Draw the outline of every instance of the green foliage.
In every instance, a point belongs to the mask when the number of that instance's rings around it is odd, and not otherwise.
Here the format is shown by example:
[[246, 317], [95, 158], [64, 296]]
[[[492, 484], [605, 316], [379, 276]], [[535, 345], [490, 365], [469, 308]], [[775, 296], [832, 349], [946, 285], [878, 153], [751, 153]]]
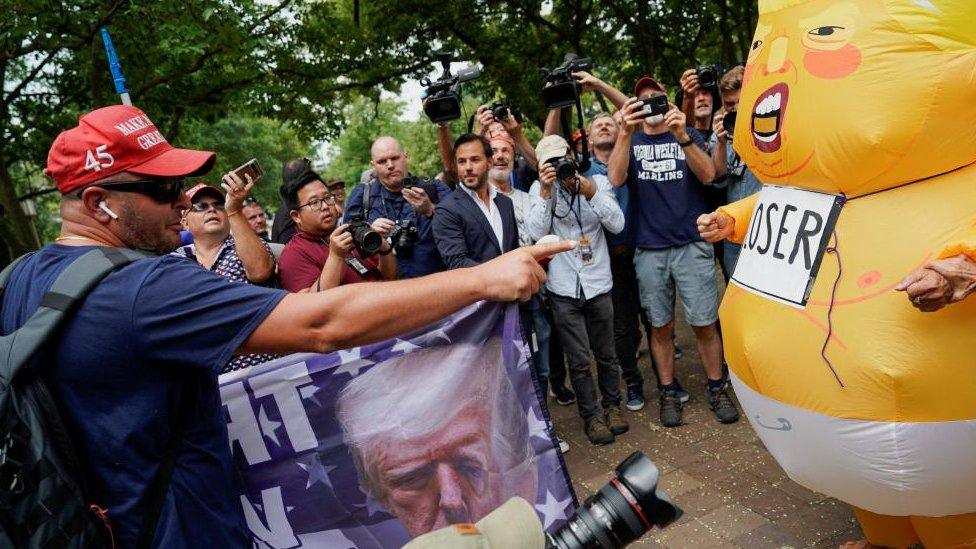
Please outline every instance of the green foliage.
[[197, 120], [191, 120], [184, 124], [176, 146], [215, 151], [217, 155], [217, 161], [212, 171], [201, 180], [218, 187], [223, 175], [253, 158], [257, 159], [265, 174], [256, 184], [252, 194], [262, 204], [275, 208], [279, 201], [279, 188], [282, 182], [281, 176], [282, 166], [287, 160], [302, 157], [312, 157], [313, 153], [309, 145], [300, 138], [289, 124], [261, 117], [242, 115], [231, 115], [213, 123]]

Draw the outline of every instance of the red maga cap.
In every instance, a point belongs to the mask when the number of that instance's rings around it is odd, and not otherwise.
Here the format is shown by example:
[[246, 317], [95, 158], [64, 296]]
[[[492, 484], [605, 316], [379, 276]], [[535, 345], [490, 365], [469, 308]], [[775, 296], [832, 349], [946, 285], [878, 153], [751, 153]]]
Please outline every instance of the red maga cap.
[[657, 80], [649, 76], [645, 76], [640, 78], [635, 85], [634, 92], [635, 96], [639, 96], [641, 91], [646, 88], [650, 88], [656, 91], [667, 93], [666, 87], [658, 82]]
[[174, 148], [169, 144], [150, 119], [138, 107], [115, 105], [93, 111], [82, 116], [78, 126], [60, 133], [49, 150], [47, 166], [44, 173], [52, 178], [61, 193], [65, 194], [120, 172], [156, 177], [186, 177], [202, 175], [209, 171], [214, 164], [216, 156], [213, 152]]
[[201, 196], [201, 193], [210, 195], [220, 200], [224, 200], [224, 194], [216, 187], [208, 185], [205, 183], [201, 182], [185, 192], [186, 199], [193, 202], [196, 197]]

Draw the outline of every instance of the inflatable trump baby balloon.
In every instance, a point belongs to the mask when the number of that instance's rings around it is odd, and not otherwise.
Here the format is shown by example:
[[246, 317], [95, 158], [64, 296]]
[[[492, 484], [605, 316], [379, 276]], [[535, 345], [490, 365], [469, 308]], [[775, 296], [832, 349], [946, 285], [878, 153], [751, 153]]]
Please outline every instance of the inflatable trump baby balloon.
[[962, 254], [976, 256], [976, 0], [759, 0], [760, 14], [744, 77], [733, 147], [765, 185], [759, 194], [720, 209], [743, 250], [721, 308], [725, 350], [736, 392], [757, 434], [790, 477], [802, 485], [852, 504], [870, 543], [900, 548], [920, 541], [928, 547], [976, 546], [976, 299], [968, 299], [934, 313], [920, 313], [895, 287], [902, 278], [932, 259]]

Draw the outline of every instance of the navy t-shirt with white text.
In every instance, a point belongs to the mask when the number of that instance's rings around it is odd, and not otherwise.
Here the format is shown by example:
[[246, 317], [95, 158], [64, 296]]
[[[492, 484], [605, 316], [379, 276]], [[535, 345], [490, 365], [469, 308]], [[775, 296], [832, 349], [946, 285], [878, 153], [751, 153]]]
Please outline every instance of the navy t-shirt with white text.
[[[178, 409], [185, 413], [173, 473], [156, 532], [154, 547], [248, 547], [252, 545], [243, 514], [216, 375], [286, 294], [282, 291], [229, 281], [179, 257], [168, 255], [141, 260], [112, 272], [95, 287], [46, 348], [44, 372], [85, 470], [93, 501], [108, 510], [116, 547], [133, 547], [142, 523], [148, 490], [161, 462]], [[43, 295], [64, 268], [94, 247], [71, 247], [52, 244], [16, 266], [4, 293], [0, 313], [0, 333], [8, 334], [20, 327], [38, 308]]]
[[[636, 203], [633, 207], [637, 217], [634, 229], [635, 244], [638, 248], [657, 249], [681, 246], [701, 239], [696, 226], [696, 219], [707, 211], [702, 186], [687, 164], [684, 151], [670, 132], [653, 135], [638, 130], [632, 135], [630, 161], [626, 185], [635, 190]], [[691, 127], [686, 130], [698, 147], [705, 151], [706, 145], [700, 133]]]

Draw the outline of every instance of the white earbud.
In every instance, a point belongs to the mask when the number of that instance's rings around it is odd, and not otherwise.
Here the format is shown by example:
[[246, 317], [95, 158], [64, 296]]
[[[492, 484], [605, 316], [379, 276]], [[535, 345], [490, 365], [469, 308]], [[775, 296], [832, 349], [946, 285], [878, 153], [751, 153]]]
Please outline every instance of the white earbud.
[[109, 208], [104, 200], [99, 203], [98, 207], [107, 214], [113, 219], [118, 220], [119, 216]]

